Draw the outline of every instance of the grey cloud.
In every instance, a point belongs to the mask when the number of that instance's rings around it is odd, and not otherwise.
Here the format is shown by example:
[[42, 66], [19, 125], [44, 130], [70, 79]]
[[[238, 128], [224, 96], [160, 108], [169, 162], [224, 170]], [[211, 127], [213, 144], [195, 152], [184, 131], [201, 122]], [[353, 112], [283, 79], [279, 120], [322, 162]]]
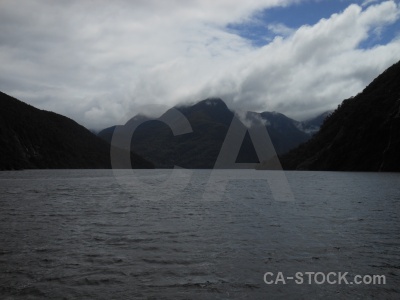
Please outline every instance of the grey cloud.
[[91, 128], [100, 128], [123, 123], [134, 115], [144, 110], [149, 103], [171, 106], [184, 102], [192, 102], [212, 96], [221, 97], [234, 109], [263, 110], [276, 110], [298, 118], [334, 107], [343, 99], [357, 93], [371, 80], [392, 63], [400, 59], [400, 40], [395, 40], [386, 45], [366, 50], [359, 50], [357, 45], [375, 29], [397, 20], [399, 8], [392, 0], [363, 9], [358, 6], [351, 6], [344, 12], [312, 26], [305, 26], [291, 33], [283, 25], [275, 30], [285, 31], [285, 37], [275, 39], [262, 48], [256, 48], [248, 41], [227, 30], [226, 24], [251, 20], [252, 14], [269, 7], [289, 5], [300, 1], [252, 0], [239, 2], [227, 0], [217, 1], [166, 1], [146, 0], [112, 2], [100, 0], [94, 5], [92, 1], [5, 0], [0, 3], [0, 89], [31, 104], [64, 114]]
[[[322, 20], [316, 25], [302, 27], [286, 39], [277, 38], [268, 45], [257, 51], [251, 60], [247, 58], [236, 69], [247, 68], [252, 70], [240, 79], [233, 77], [228, 73], [223, 76], [223, 82], [229, 81], [238, 87], [233, 94], [221, 89], [221, 95], [232, 101], [231, 107], [243, 102], [257, 110], [277, 110], [296, 118], [301, 119], [321, 111], [335, 108], [342, 100], [358, 93], [375, 77], [386, 68], [400, 59], [400, 45], [399, 40], [395, 40], [387, 45], [364, 50], [358, 49], [359, 43], [366, 38], [372, 28], [390, 23], [398, 19], [398, 8], [394, 2], [388, 1], [362, 11], [359, 6], [353, 5], [341, 14], [332, 16], [329, 20]], [[215, 80], [201, 94], [206, 95], [208, 90], [218, 91], [219, 81]]]

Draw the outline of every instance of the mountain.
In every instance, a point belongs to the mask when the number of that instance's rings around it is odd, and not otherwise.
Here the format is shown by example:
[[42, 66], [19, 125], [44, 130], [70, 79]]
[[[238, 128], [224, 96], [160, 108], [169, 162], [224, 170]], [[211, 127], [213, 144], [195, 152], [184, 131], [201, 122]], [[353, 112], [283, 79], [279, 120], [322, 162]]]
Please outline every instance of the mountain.
[[326, 111], [312, 118], [306, 120], [302, 122], [299, 122], [298, 126], [302, 131], [307, 133], [311, 135], [313, 135], [319, 131], [321, 126], [326, 118], [334, 111]]
[[326, 119], [318, 133], [309, 141], [281, 157], [281, 163], [285, 169], [328, 170], [355, 171], [400, 171], [400, 61], [389, 68], [380, 75], [360, 93], [354, 97], [344, 100], [332, 114]]
[[306, 141], [310, 138], [310, 135], [303, 130], [302, 123], [289, 118], [283, 114], [276, 112], [265, 112], [259, 113], [251, 112], [247, 112], [244, 122], [250, 128], [252, 124], [258, 120], [264, 123], [267, 129], [269, 135], [277, 153], [282, 154], [287, 152], [302, 143]]
[[[213, 168], [233, 118], [234, 114], [220, 98], [209, 98], [192, 105], [178, 106], [169, 110], [156, 120], [151, 120], [145, 116], [139, 115], [130, 120], [128, 124], [109, 127], [99, 132], [98, 136], [111, 144], [115, 130], [125, 135], [125, 139], [131, 139], [131, 147], [138, 154], [155, 163], [156, 167], [163, 168], [171, 168], [175, 165], [185, 168]], [[240, 117], [244, 126], [250, 127], [261, 120], [266, 127], [277, 153], [282, 154], [308, 140], [311, 136], [306, 124], [291, 119], [282, 114], [274, 112], [265, 112], [261, 113], [247, 112]], [[259, 163], [258, 158], [249, 134], [247, 133], [244, 138], [236, 163]], [[170, 119], [175, 110], [181, 113], [189, 122], [191, 129], [180, 135], [174, 135], [169, 126], [161, 121]]]
[[[55, 113], [37, 109], [6, 94], [0, 92], [0, 170], [33, 169], [55, 169], [110, 168], [110, 145], [99, 138], [88, 130], [71, 119]], [[131, 153], [132, 166], [136, 168], [145, 168], [152, 167], [152, 164], [135, 154]]]
[[[99, 136], [110, 143], [116, 129], [126, 133], [126, 139], [131, 139], [130, 128], [135, 128], [137, 124], [141, 124], [134, 132], [132, 136], [132, 148], [135, 152], [152, 161], [159, 168], [172, 168], [175, 164], [185, 168], [212, 168], [214, 164], [231, 121], [233, 117], [233, 113], [228, 109], [223, 101], [219, 99], [212, 99], [200, 102], [192, 106], [185, 106], [177, 107], [166, 112], [157, 120], [149, 120], [145, 117], [140, 115], [136, 116], [123, 126], [114, 126], [100, 131]], [[168, 117], [176, 110], [180, 112], [189, 120], [191, 129], [189, 133], [174, 136], [169, 126], [161, 121], [174, 118]]]

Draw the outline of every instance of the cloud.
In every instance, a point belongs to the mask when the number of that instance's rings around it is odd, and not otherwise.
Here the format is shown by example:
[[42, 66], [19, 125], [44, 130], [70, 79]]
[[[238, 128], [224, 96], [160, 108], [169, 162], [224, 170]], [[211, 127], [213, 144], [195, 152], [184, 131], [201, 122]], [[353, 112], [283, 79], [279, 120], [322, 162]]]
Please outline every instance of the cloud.
[[0, 89], [35, 106], [64, 114], [91, 128], [98, 128], [123, 123], [138, 113], [149, 103], [171, 106], [183, 102], [192, 102], [212, 96], [222, 97], [230, 107], [253, 110], [276, 110], [298, 118], [334, 107], [343, 99], [357, 93], [385, 68], [400, 59], [400, 41], [396, 39], [387, 44], [368, 49], [359, 49], [359, 44], [380, 28], [398, 20], [399, 7], [392, 0], [363, 9], [353, 4], [343, 11], [311, 26], [304, 26], [292, 31], [283, 24], [270, 24], [268, 28], [283, 37], [276, 37], [267, 45], [260, 48], [227, 29], [228, 24], [250, 22], [257, 12], [276, 6], [287, 6], [301, 1], [295, 0], [268, 0], [230, 1], [182, 0], [160, 1], [153, 0], [117, 1], [77, 1], [23, 0], [19, 1], [3, 0], [0, 5]]
[[400, 59], [400, 39], [395, 40], [386, 45], [377, 46], [371, 49], [361, 49], [357, 46], [367, 38], [372, 29], [395, 21], [398, 17], [398, 8], [394, 2], [389, 1], [369, 8], [364, 11], [357, 5], [351, 5], [343, 13], [333, 15], [328, 19], [324, 19], [312, 26], [302, 26], [287, 38], [277, 37], [269, 44], [259, 49], [255, 50], [227, 72], [209, 82], [208, 86], [203, 90], [202, 95], [218, 93], [234, 107], [239, 107], [246, 103], [249, 108], [255, 110], [276, 110], [301, 119], [311, 113], [334, 108], [342, 100], [358, 93], [375, 77], [386, 68]]
[[272, 23], [274, 24], [269, 24], [267, 27], [270, 31], [277, 35], [284, 36], [284, 37], [289, 36], [294, 33], [295, 30], [292, 28], [288, 27], [285, 25], [281, 23]]
[[362, 4], [363, 7], [370, 5], [369, 4], [378, 2], [380, 0], [365, 0]]

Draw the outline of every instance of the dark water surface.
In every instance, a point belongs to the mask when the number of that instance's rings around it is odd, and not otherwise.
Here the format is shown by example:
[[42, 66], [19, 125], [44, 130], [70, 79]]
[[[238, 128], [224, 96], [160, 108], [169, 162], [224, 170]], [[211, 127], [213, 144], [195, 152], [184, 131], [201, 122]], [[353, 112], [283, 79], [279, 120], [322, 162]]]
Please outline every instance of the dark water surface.
[[[175, 180], [178, 186], [161, 188], [165, 178], [161, 170], [141, 170], [117, 180], [110, 170], [45, 170], [43, 171], [0, 172], [0, 299], [321, 299], [400, 299], [400, 174], [384, 173], [306, 172], [286, 172], [295, 201], [275, 201], [269, 186], [264, 180], [249, 179], [256, 170], [218, 171], [221, 181], [234, 171], [238, 179], [230, 181], [223, 189], [202, 196], [209, 179], [210, 171], [195, 171], [188, 177]], [[355, 275], [385, 275], [387, 284], [308, 284], [306, 274], [302, 285], [290, 280], [276, 284], [266, 284], [263, 277], [266, 272], [281, 273], [285, 276], [294, 276], [296, 272], [348, 272], [347, 280], [351, 282]]]

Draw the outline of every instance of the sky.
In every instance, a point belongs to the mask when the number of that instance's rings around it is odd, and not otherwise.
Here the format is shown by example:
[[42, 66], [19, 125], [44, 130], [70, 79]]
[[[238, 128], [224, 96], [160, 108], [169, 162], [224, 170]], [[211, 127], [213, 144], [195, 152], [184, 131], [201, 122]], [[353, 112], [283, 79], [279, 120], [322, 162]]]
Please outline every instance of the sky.
[[100, 129], [117, 124], [123, 124], [138, 113], [148, 113], [151, 107], [162, 105], [169, 107], [179, 104], [196, 102], [209, 97], [221, 97], [233, 110], [278, 111], [298, 120], [304, 119], [335, 108], [344, 100], [361, 92], [368, 84], [388, 67], [400, 60], [400, 1], [356, 0], [166, 0], [79, 0], [65, 1], [43, 0], [0, 0], [0, 90], [36, 107], [65, 115], [90, 129]]

